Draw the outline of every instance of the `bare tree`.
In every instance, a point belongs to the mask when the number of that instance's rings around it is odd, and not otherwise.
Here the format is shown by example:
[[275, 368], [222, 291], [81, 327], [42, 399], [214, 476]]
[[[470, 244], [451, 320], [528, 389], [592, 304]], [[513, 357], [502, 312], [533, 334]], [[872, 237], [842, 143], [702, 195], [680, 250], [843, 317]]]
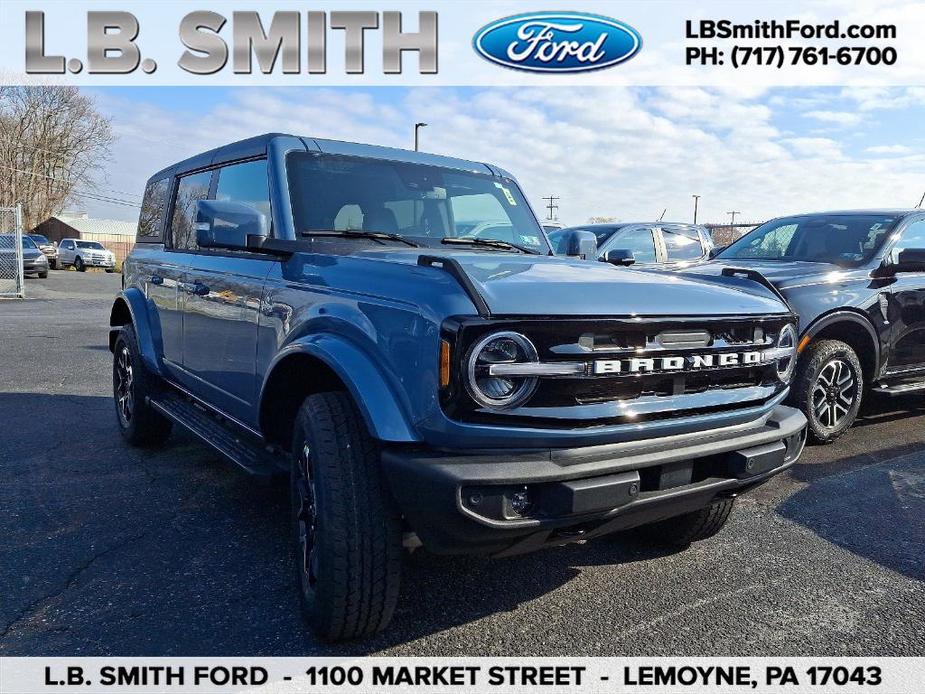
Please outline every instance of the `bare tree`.
[[48, 217], [59, 212], [77, 189], [94, 189], [94, 175], [107, 161], [114, 138], [110, 121], [98, 112], [92, 99], [81, 93], [76, 87], [47, 86], [0, 86], [0, 207], [22, 203], [24, 229], [31, 229]]

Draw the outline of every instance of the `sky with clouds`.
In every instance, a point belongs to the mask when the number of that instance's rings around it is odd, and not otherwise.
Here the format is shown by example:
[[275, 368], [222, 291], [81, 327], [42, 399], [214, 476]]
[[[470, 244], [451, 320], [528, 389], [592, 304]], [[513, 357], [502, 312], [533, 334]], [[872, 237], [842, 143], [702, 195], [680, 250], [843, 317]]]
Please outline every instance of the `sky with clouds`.
[[[542, 196], [560, 195], [560, 218], [568, 224], [584, 223], [591, 215], [624, 219], [656, 219], [666, 209], [665, 220], [691, 220], [692, 194], [700, 194], [700, 221], [723, 222], [730, 210], [740, 211], [739, 219], [755, 221], [799, 211], [878, 206], [914, 207], [925, 190], [925, 88], [805, 88], [749, 89], [603, 87], [599, 88], [220, 88], [86, 88], [112, 122], [118, 139], [98, 184], [100, 193], [138, 201], [148, 175], [171, 163], [214, 146], [269, 131], [410, 148], [414, 121], [429, 123], [422, 135], [422, 150], [499, 164], [515, 174], [538, 213], [544, 217]], [[136, 220], [137, 208], [78, 198], [71, 206], [97, 217]]]

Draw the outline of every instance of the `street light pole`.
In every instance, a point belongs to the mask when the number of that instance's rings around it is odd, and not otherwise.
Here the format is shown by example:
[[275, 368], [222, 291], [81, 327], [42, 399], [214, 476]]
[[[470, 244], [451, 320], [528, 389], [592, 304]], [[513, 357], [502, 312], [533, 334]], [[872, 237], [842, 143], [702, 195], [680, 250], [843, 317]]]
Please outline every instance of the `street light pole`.
[[698, 209], [699, 198], [702, 196], [694, 194], [692, 196], [694, 200], [693, 225], [697, 223]]
[[419, 122], [414, 124], [414, 150], [419, 152], [419, 130], [424, 127], [427, 127], [428, 124], [423, 122]]

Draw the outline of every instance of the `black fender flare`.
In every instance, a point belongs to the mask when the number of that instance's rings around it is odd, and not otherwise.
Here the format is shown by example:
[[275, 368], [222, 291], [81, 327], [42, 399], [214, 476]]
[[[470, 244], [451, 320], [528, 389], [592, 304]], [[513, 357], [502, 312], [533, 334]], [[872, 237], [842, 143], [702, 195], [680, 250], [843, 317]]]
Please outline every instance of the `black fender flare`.
[[879, 335], [869, 320], [861, 313], [849, 310], [839, 309], [819, 317], [804, 330], [800, 342], [807, 338], [811, 340], [826, 328], [839, 323], [851, 323], [862, 327], [868, 334], [874, 349], [874, 371], [871, 376], [874, 380], [879, 372], [881, 361], [881, 351]]
[[138, 288], [130, 287], [120, 292], [115, 300], [111, 310], [110, 323], [109, 345], [110, 351], [114, 351], [115, 343], [118, 334], [125, 322], [119, 318], [124, 309], [128, 311], [136, 336], [142, 359], [145, 365], [152, 373], [163, 376], [158, 353], [157, 346], [160, 342], [159, 330], [151, 326], [149, 318], [148, 300]]

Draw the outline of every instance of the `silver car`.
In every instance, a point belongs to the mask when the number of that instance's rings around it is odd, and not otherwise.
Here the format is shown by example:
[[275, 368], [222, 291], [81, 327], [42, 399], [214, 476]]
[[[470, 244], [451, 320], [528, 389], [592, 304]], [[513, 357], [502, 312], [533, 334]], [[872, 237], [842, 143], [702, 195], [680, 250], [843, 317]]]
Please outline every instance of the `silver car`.
[[57, 263], [58, 267], [63, 269], [72, 266], [78, 271], [85, 271], [87, 267], [100, 267], [111, 273], [115, 271], [115, 256], [99, 242], [70, 238], [60, 240], [58, 247], [58, 256]]
[[[23, 234], [21, 238], [23, 270], [24, 276], [35, 275], [43, 279], [48, 277], [49, 266], [46, 257], [29, 236]], [[11, 234], [0, 234], [0, 267], [11, 267], [16, 260], [15, 237]]]

